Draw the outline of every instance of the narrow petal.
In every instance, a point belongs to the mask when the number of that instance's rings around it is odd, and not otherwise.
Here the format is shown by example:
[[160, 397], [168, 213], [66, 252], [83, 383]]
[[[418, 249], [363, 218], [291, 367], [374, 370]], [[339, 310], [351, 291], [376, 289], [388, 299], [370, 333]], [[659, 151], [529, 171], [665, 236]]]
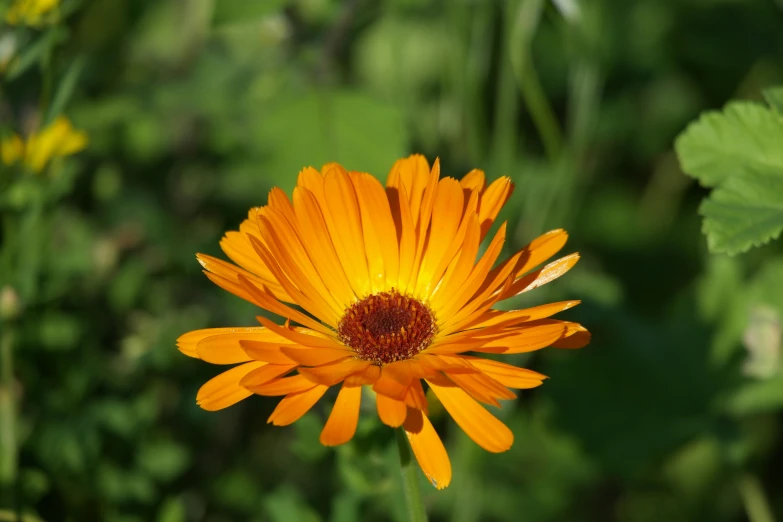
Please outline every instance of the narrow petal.
[[358, 421], [362, 390], [361, 386], [353, 387], [344, 384], [340, 390], [331, 413], [320, 435], [320, 442], [326, 446], [333, 446], [342, 444], [347, 442], [352, 438], [355, 433]]
[[299, 364], [306, 366], [317, 366], [330, 363], [353, 356], [354, 352], [347, 349], [341, 350], [326, 348], [284, 347], [280, 349], [287, 357], [295, 361]]
[[479, 192], [483, 192], [486, 186], [486, 180], [485, 173], [479, 169], [473, 169], [460, 180], [460, 184], [464, 189], [475, 190]]
[[398, 361], [381, 367], [381, 374], [379, 378], [373, 386], [373, 390], [377, 393], [382, 394], [397, 400], [403, 400], [413, 379], [412, 369], [409, 361]]
[[346, 378], [351, 375], [365, 370], [371, 363], [353, 358], [340, 361], [335, 363], [309, 368], [299, 368], [299, 373], [314, 383], [330, 386], [340, 383]]
[[407, 290], [407, 282], [410, 278], [415, 259], [416, 247], [416, 233], [407, 193], [404, 184], [390, 184], [392, 176], [390, 174], [390, 181], [387, 185], [386, 191], [395, 225], [399, 247], [399, 263], [398, 280], [393, 287], [404, 294]]
[[279, 402], [276, 408], [270, 416], [267, 422], [272, 423], [277, 426], [284, 426], [289, 425], [300, 419], [303, 415], [309, 411], [325, 393], [329, 388], [326, 386], [315, 386], [305, 391], [288, 395]]
[[458, 182], [450, 178], [442, 178], [437, 186], [432, 214], [432, 229], [419, 272], [415, 291], [416, 295], [425, 295], [434, 285], [435, 270], [441, 265], [442, 258], [446, 255], [462, 219], [462, 213], [464, 198], [463, 191]]
[[254, 386], [259, 386], [265, 384], [278, 377], [287, 373], [296, 368], [296, 364], [275, 365], [277, 364], [265, 364], [265, 365], [245, 375], [240, 381], [240, 386], [247, 388]]
[[289, 364], [296, 363], [281, 351], [281, 347], [291, 343], [287, 339], [284, 343], [275, 342], [271, 342], [247, 340], [239, 340], [240, 346], [252, 359], [274, 364]]
[[387, 425], [395, 428], [401, 426], [407, 417], [407, 407], [404, 401], [393, 399], [381, 394], [376, 394], [376, 403], [378, 415], [382, 422]]
[[502, 452], [508, 450], [513, 443], [513, 434], [508, 427], [491, 414], [463, 390], [458, 387], [443, 387], [428, 381], [432, 390], [455, 421], [473, 441], [486, 450], [492, 452]]
[[332, 169], [327, 172], [324, 179], [326, 195], [324, 201], [319, 201], [325, 217], [328, 230], [338, 256], [352, 287], [357, 295], [365, 295], [370, 291], [369, 275], [361, 226], [360, 212], [352, 182], [347, 174], [336, 169]]
[[[235, 342], [239, 348], [239, 339], [267, 339], [271, 332], [262, 327], [226, 327], [224, 328], [212, 328], [196, 330], [181, 335], [176, 341], [178, 349], [184, 354], [194, 358], [201, 358], [197, 350], [197, 345], [202, 341], [208, 338], [215, 338], [213, 342]], [[233, 347], [227, 349], [233, 352]]]
[[498, 407], [500, 407], [498, 400], [512, 400], [516, 398], [515, 394], [506, 388], [500, 383], [491, 377], [484, 373], [464, 374], [465, 373], [449, 375], [449, 378], [472, 397], [478, 401]]
[[321, 276], [324, 282], [336, 299], [345, 306], [349, 306], [356, 297], [330, 237], [324, 216], [314, 193], [301, 186], [294, 189], [294, 207], [302, 241], [310, 259]]
[[587, 345], [591, 339], [591, 334], [586, 328], [576, 323], [567, 323], [567, 330], [563, 337], [550, 346], [557, 348], [572, 349], [582, 348]]
[[211, 379], [200, 388], [197, 394], [197, 404], [202, 408], [209, 411], [214, 411], [226, 408], [250, 396], [252, 393], [244, 388], [239, 384], [243, 377], [249, 373], [265, 365], [263, 362], [249, 362], [226, 371]]
[[427, 479], [438, 489], [443, 489], [450, 484], [452, 473], [451, 466], [448, 455], [440, 438], [427, 417], [421, 411], [410, 408], [404, 426], [410, 444], [418, 463]]
[[499, 212], [513, 192], [514, 186], [509, 177], [503, 177], [496, 180], [482, 193], [479, 205], [479, 219], [481, 230], [481, 238], [483, 239], [487, 234]]
[[489, 310], [473, 320], [464, 327], [468, 329], [486, 328], [492, 326], [503, 324], [503, 325], [510, 326], [527, 322], [531, 322], [546, 318], [571, 308], [581, 303], [579, 300], [572, 300], [545, 304], [531, 308], [509, 311]]
[[574, 253], [547, 264], [542, 268], [518, 279], [514, 283], [503, 295], [501, 299], [505, 299], [531, 290], [544, 285], [560, 277], [572, 268], [578, 261], [580, 257], [578, 253]]
[[275, 379], [264, 384], [247, 386], [247, 389], [253, 393], [265, 396], [277, 396], [298, 393], [311, 389], [317, 385], [300, 374], [291, 376]]
[[539, 386], [547, 377], [537, 372], [527, 369], [517, 367], [497, 361], [480, 358], [471, 358], [467, 360], [475, 367], [507, 387], [519, 389], [527, 389]]

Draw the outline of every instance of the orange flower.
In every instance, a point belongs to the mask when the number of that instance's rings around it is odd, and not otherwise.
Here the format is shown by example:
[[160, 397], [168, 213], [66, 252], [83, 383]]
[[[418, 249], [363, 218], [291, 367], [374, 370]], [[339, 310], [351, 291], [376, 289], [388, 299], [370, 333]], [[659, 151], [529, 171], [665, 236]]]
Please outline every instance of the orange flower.
[[423, 381], [470, 438], [489, 452], [507, 451], [513, 443], [513, 433], [481, 405], [516, 398], [511, 389], [538, 387], [546, 377], [539, 373], [466, 353], [516, 354], [548, 347], [579, 348], [588, 343], [590, 334], [578, 323], [552, 319], [553, 315], [579, 303], [567, 301], [511, 311], [495, 310], [496, 303], [547, 283], [569, 270], [579, 258], [575, 253], [533, 270], [561, 249], [568, 234], [556, 229], [539, 237], [504, 262], [496, 263], [505, 239], [506, 223], [502, 224], [481, 256], [478, 248], [514, 188], [508, 177], [486, 186], [484, 173], [475, 169], [460, 180], [441, 178], [438, 160], [431, 169], [422, 155], [396, 161], [384, 187], [372, 176], [329, 163], [320, 172], [310, 167], [300, 172], [292, 203], [278, 187], [270, 192], [267, 206], [252, 209], [237, 231], [228, 232], [220, 244], [234, 264], [201, 254], [197, 256], [209, 278], [224, 289], [288, 320], [283, 326], [259, 315], [261, 326], [195, 330], [177, 339], [181, 352], [214, 364], [239, 364], [206, 383], [198, 392], [197, 403], [206, 410], [224, 409], [253, 394], [283, 397], [267, 421], [283, 427], [301, 418], [333, 386], [342, 384], [319, 441], [331, 447], [351, 440], [357, 425], [363, 386], [370, 386], [375, 393], [378, 416], [389, 427], [403, 426], [420, 467], [439, 490], [450, 484], [452, 468], [442, 442], [429, 421]]

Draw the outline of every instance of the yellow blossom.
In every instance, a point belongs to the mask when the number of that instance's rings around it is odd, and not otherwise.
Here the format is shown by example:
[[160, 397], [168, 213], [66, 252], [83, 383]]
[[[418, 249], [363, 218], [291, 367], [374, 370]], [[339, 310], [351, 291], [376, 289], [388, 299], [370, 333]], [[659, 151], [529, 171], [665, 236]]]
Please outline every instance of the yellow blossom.
[[17, 25], [40, 26], [44, 21], [44, 17], [55, 9], [59, 5], [59, 0], [15, 0], [6, 12], [5, 17], [5, 21], [11, 25]]
[[86, 147], [88, 140], [86, 133], [75, 129], [67, 118], [61, 116], [48, 126], [39, 132], [32, 133], [25, 142], [16, 134], [0, 142], [0, 158], [5, 165], [13, 165], [21, 160], [27, 168], [35, 172], [41, 172], [53, 158], [66, 156], [74, 154], [82, 150]]

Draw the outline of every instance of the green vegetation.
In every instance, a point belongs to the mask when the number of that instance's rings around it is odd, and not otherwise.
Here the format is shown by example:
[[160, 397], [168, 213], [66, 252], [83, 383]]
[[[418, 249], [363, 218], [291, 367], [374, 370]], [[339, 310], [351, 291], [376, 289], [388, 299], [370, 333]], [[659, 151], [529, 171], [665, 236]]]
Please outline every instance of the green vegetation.
[[[496, 412], [516, 434], [513, 449], [500, 455], [483, 452], [443, 413], [433, 408], [433, 423], [444, 438], [455, 471], [452, 486], [438, 492], [419, 477], [431, 521], [480, 522], [762, 522], [783, 521], [783, 241], [783, 89], [783, 26], [783, 4], [778, 0], [344, 0], [73, 0], [28, 2], [43, 12], [22, 20], [9, 0], [0, 2], [0, 128], [0, 293], [0, 520], [93, 522], [406, 521], [394, 432], [366, 411], [353, 442], [331, 450], [317, 443], [332, 396], [295, 425], [281, 429], [265, 424], [277, 400], [258, 396], [219, 412], [205, 412], [194, 404], [199, 386], [222, 369], [179, 354], [174, 340], [185, 331], [214, 326], [256, 324], [257, 309], [208, 282], [194, 257], [197, 252], [223, 257], [217, 242], [277, 185], [290, 192], [300, 168], [334, 161], [384, 178], [393, 161], [414, 151], [440, 158], [444, 174], [459, 177], [473, 168], [513, 178], [517, 188], [501, 217], [509, 222], [508, 255], [547, 229], [567, 228], [571, 238], [564, 252], [580, 251], [583, 260], [566, 277], [507, 304], [514, 308], [567, 299], [584, 301], [562, 315], [592, 330], [592, 344], [578, 351], [510, 355], [513, 362], [545, 373], [551, 379]], [[25, 161], [31, 134], [59, 121], [66, 116], [76, 132], [47, 153], [42, 170]], [[85, 149], [76, 151], [81, 130], [90, 138]]]

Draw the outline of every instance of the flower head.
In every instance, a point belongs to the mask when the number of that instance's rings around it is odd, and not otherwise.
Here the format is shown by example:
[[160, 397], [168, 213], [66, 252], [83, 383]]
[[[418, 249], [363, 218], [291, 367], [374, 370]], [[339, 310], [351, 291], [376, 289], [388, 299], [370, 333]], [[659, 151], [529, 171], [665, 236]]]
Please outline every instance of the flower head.
[[42, 26], [48, 15], [52, 14], [59, 4], [59, 0], [14, 0], [8, 9], [5, 14], [5, 21], [10, 25], [26, 25], [36, 27]]
[[292, 201], [278, 188], [271, 190], [267, 206], [252, 209], [237, 231], [228, 232], [220, 244], [234, 264], [201, 254], [197, 256], [208, 277], [219, 286], [287, 320], [283, 326], [259, 315], [260, 327], [215, 328], [190, 332], [178, 338], [178, 347], [184, 354], [216, 364], [238, 364], [204, 384], [196, 398], [202, 409], [220, 410], [254, 394], [283, 397], [268, 420], [275, 425], [289, 425], [301, 417], [333, 386], [342, 385], [319, 440], [326, 445], [340, 445], [354, 437], [364, 385], [375, 391], [378, 416], [385, 425], [404, 428], [422, 471], [438, 489], [448, 486], [452, 468], [443, 445], [430, 421], [423, 383], [428, 387], [467, 435], [489, 452], [503, 452], [511, 447], [514, 434], [480, 403], [499, 406], [499, 401], [516, 398], [511, 390], [537, 387], [545, 375], [479, 356], [483, 354], [516, 354], [548, 347], [577, 348], [587, 344], [590, 335], [581, 325], [550, 317], [579, 303], [571, 300], [508, 312], [494, 308], [499, 302], [552, 281], [570, 269], [578, 259], [576, 253], [536, 268], [562, 248], [568, 236], [562, 229], [546, 233], [506, 260], [496, 264], [505, 239], [506, 225], [502, 223], [481, 256], [478, 248], [513, 189], [511, 181], [503, 177], [486, 187], [484, 173], [476, 169], [460, 180], [441, 178], [438, 160], [431, 169], [419, 154], [395, 163], [384, 186], [368, 173], [348, 172], [336, 163], [301, 171]]
[[25, 141], [15, 134], [5, 139], [0, 142], [0, 160], [7, 165], [12, 165], [20, 161], [28, 168], [34, 172], [41, 172], [53, 158], [71, 155], [83, 150], [87, 145], [88, 139], [86, 133], [76, 130], [65, 116], [60, 116], [52, 123], [39, 132], [32, 133]]

